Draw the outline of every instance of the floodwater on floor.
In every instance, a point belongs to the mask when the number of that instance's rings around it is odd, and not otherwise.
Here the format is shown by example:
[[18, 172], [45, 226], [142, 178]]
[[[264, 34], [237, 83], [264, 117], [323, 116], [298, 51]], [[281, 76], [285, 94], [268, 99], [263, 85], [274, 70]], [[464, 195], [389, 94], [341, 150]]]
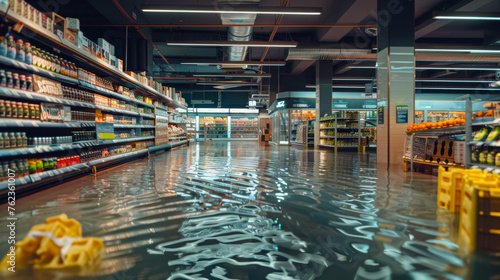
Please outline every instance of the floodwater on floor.
[[[82, 223], [84, 237], [91, 236], [102, 238], [107, 249], [99, 269], [77, 273], [38, 272], [2, 274], [12, 279], [132, 279], [270, 279], [376, 279], [500, 279], [500, 259], [484, 254], [462, 254], [456, 242], [457, 216], [436, 209], [436, 176], [377, 170], [376, 154], [334, 153], [330, 151], [260, 145], [255, 142], [212, 142], [206, 144], [200, 143], [136, 161], [61, 185], [18, 200], [16, 206], [18, 240], [22, 239], [33, 225], [43, 223], [46, 218], [64, 213]], [[0, 253], [5, 254], [9, 245], [1, 238]], [[4, 225], [0, 230], [1, 237], [7, 236], [7, 229]]]

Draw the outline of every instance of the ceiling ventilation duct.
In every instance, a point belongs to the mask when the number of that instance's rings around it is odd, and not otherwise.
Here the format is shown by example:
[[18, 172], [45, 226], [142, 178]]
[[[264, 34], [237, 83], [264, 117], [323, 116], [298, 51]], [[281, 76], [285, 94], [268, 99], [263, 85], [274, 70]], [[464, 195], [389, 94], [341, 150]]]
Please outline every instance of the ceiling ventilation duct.
[[[256, 18], [256, 14], [221, 14], [222, 25], [254, 25]], [[236, 26], [232, 26], [228, 28], [227, 41], [250, 41], [252, 36], [253, 27], [243, 26], [240, 27]], [[232, 46], [227, 48], [228, 61], [241, 61], [245, 60], [246, 55], [248, 47], [240, 47]], [[230, 1], [224, 0], [219, 0], [219, 5], [229, 6], [234, 5], [234, 6], [247, 5], [258, 5], [260, 2], [260, 0], [240, 0], [242, 1], [234, 0]]]
[[[332, 48], [328, 46], [323, 47], [319, 46], [320, 47], [296, 48], [292, 48], [288, 49], [287, 61], [290, 60], [372, 60], [372, 61], [377, 59], [377, 53], [372, 53], [372, 49], [354, 49]], [[458, 53], [450, 53], [440, 52], [438, 53], [416, 53], [414, 58], [418, 61], [435, 61], [458, 62], [498, 62], [500, 59], [500, 55], [496, 54], [482, 54], [466, 53], [462, 54]]]

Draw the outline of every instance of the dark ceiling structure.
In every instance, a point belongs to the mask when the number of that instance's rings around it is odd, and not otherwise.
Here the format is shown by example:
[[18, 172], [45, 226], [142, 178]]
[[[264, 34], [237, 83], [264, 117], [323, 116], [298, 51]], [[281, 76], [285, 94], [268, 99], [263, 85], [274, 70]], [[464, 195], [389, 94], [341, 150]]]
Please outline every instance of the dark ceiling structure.
[[[126, 58], [127, 70], [144, 71], [162, 81], [186, 93], [211, 94], [224, 94], [224, 98], [234, 98], [246, 101], [253, 96], [263, 102], [269, 91], [311, 90], [307, 86], [315, 83], [314, 63], [318, 60], [332, 60], [334, 90], [351, 91], [360, 91], [364, 84], [375, 76], [377, 8], [374, 0], [179, 0], [89, 0], [81, 1], [71, 0], [66, 4], [57, 6], [57, 12], [64, 16], [80, 18], [83, 34], [94, 40], [101, 36], [116, 46], [116, 56]], [[417, 90], [421, 92], [455, 92], [457, 88], [489, 87], [500, 67], [500, 20], [475, 20], [435, 19], [436, 13], [448, 14], [467, 13], [474, 16], [483, 13], [500, 14], [500, 0], [415, 0]], [[293, 14], [294, 10], [310, 14]]]

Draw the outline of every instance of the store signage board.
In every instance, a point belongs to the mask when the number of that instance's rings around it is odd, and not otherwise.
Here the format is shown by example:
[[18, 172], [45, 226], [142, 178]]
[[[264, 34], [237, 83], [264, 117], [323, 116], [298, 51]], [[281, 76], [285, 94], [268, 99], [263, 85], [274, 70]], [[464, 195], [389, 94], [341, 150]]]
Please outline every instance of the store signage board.
[[397, 105], [396, 108], [396, 114], [397, 120], [396, 118], [396, 123], [408, 123], [408, 105]]
[[105, 140], [114, 139], [115, 134], [114, 133], [114, 127], [113, 123], [102, 123], [100, 124], [96, 124], [96, 128], [97, 138], [99, 140]]
[[285, 108], [286, 104], [287, 103], [283, 100], [284, 101], [278, 101], [278, 104], [277, 102], [276, 108]]
[[384, 107], [379, 107], [378, 110], [378, 124], [379, 124], [383, 125], [384, 123]]
[[376, 110], [377, 108], [377, 103], [376, 99], [333, 99], [333, 109], [360, 110]]

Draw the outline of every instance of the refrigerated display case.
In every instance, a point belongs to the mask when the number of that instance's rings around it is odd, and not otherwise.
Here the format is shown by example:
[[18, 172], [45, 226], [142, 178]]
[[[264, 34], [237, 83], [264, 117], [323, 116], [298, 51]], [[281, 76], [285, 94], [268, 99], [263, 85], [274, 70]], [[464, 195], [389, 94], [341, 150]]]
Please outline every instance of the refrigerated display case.
[[231, 135], [231, 139], [239, 139], [254, 140], [258, 140], [259, 129], [258, 126], [258, 117], [231, 117], [231, 129], [230, 127]]

